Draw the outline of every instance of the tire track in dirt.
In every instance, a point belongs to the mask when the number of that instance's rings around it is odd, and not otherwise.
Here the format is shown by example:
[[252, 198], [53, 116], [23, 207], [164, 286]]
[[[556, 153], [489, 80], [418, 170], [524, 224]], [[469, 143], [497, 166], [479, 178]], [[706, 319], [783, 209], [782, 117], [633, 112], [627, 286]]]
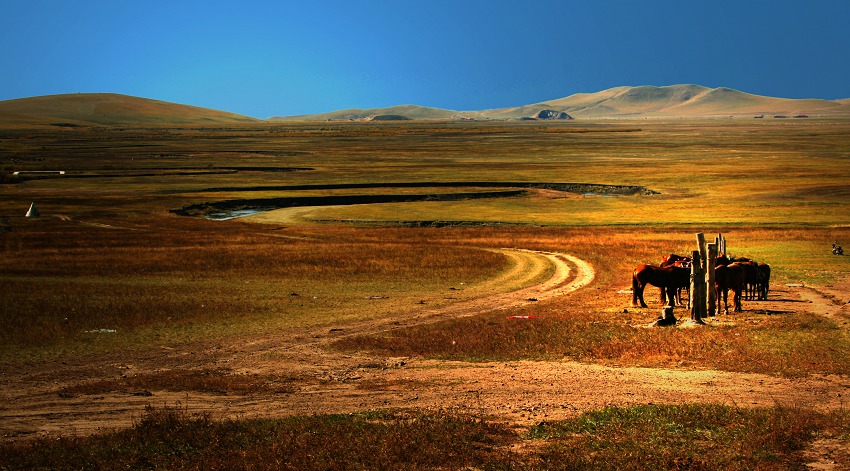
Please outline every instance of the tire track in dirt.
[[502, 254], [511, 260], [511, 268], [497, 277], [483, 283], [478, 290], [492, 293], [461, 301], [435, 309], [427, 309], [385, 319], [364, 321], [346, 324], [342, 335], [360, 335], [379, 332], [388, 328], [404, 328], [445, 319], [471, 316], [498, 310], [508, 310], [570, 293], [591, 283], [595, 276], [595, 272], [590, 264], [574, 256], [563, 253], [538, 251], [512, 248], [488, 249]]
[[[72, 433], [86, 435], [106, 429], [127, 427], [142, 414], [145, 406], [185, 405], [195, 412], [211, 412], [218, 416], [287, 415], [299, 414], [304, 406], [294, 406], [303, 400], [318, 405], [331, 396], [341, 378], [349, 378], [364, 362], [372, 364], [383, 361], [362, 355], [346, 355], [326, 349], [327, 344], [343, 336], [368, 334], [502, 309], [509, 309], [556, 296], [566, 294], [590, 283], [595, 275], [591, 266], [584, 261], [567, 254], [519, 249], [493, 249], [469, 248], [476, 250], [492, 250], [506, 256], [512, 263], [507, 271], [475, 288], [476, 297], [437, 308], [427, 309], [379, 319], [351, 322], [330, 329], [326, 326], [288, 334], [276, 332], [260, 338], [243, 338], [229, 345], [201, 346], [189, 356], [183, 351], [152, 350], [143, 354], [146, 358], [124, 356], [119, 360], [103, 360], [86, 364], [57, 366], [55, 372], [33, 371], [8, 372], [4, 374], [9, 380], [6, 387], [0, 387], [0, 395], [6, 405], [0, 407], [0, 435], [8, 437]], [[175, 369], [213, 369], [225, 367], [239, 373], [276, 374], [292, 374], [307, 379], [293, 395], [279, 395], [225, 396], [192, 392], [153, 391], [153, 397], [114, 393], [60, 398], [57, 394], [61, 387], [104, 378], [104, 371], [114, 371], [116, 362], [133, 365], [133, 374]], [[326, 410], [338, 410], [333, 400]]]
[[[648, 368], [611, 366], [568, 361], [459, 362], [414, 358], [388, 358], [366, 353], [344, 354], [324, 348], [340, 336], [369, 334], [522, 305], [532, 297], [542, 300], [569, 293], [591, 283], [594, 270], [585, 262], [568, 254], [514, 249], [498, 249], [514, 260], [512, 268], [493, 280], [494, 288], [500, 283], [513, 284], [512, 291], [490, 294], [437, 309], [423, 310], [405, 319], [395, 318], [346, 324], [344, 332], [324, 327], [288, 336], [275, 336], [227, 346], [227, 353], [200, 357], [174, 353], [160, 355], [137, 367], [136, 371], [185, 368], [190, 357], [192, 368], [228, 368], [236, 372], [295, 376], [292, 392], [275, 394], [267, 392], [231, 396], [206, 393], [154, 391], [152, 398], [116, 393], [62, 399], [56, 396], [56, 386], [31, 384], [13, 398], [5, 393], [6, 405], [0, 408], [0, 431], [5, 436], [38, 436], [74, 433], [84, 435], [107, 429], [129, 427], [143, 412], [145, 406], [181, 406], [194, 413], [209, 412], [216, 418], [246, 418], [338, 413], [403, 408], [473, 414], [522, 428], [543, 421], [557, 420], [610, 405], [718, 403], [748, 407], [762, 407], [807, 405], [824, 411], [845, 407], [846, 391], [850, 390], [850, 378], [836, 375], [789, 379], [770, 376], [684, 368]], [[541, 277], [541, 268], [550, 275]], [[786, 293], [796, 299], [797, 293]]]

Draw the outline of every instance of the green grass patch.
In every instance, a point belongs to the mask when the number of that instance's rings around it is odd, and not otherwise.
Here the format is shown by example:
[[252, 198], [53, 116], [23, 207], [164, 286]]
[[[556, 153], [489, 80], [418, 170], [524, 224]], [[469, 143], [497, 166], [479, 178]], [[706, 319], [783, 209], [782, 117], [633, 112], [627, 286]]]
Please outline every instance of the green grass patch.
[[827, 417], [809, 411], [779, 407], [763, 409], [747, 409], [717, 405], [688, 404], [663, 406], [649, 405], [624, 408], [613, 406], [597, 411], [587, 412], [572, 420], [541, 424], [528, 431], [529, 438], [546, 441], [540, 456], [543, 469], [647, 470], [691, 469], [702, 470], [803, 469], [806, 462], [801, 450], [821, 431], [841, 423], [834, 417]]

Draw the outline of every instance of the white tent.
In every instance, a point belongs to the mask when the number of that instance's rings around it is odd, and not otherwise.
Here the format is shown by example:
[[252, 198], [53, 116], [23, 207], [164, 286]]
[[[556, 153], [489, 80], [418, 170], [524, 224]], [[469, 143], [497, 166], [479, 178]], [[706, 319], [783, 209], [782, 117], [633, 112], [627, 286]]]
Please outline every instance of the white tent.
[[32, 202], [30, 207], [26, 214], [26, 217], [38, 217], [41, 215], [40, 214], [34, 202]]

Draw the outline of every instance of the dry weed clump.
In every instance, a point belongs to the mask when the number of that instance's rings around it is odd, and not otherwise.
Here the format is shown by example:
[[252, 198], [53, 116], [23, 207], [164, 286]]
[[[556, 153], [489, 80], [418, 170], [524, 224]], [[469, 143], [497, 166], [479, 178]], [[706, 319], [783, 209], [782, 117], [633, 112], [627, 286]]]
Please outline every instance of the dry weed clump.
[[521, 436], [504, 426], [461, 415], [399, 411], [270, 419], [214, 420], [210, 414], [194, 414], [185, 409], [149, 407], [131, 429], [87, 437], [66, 437], [0, 445], [0, 466], [4, 469], [98, 469], [106, 468], [223, 469], [402, 469], [607, 470], [725, 469], [802, 469], [808, 460], [802, 451], [817, 438], [846, 436], [849, 431], [846, 411], [825, 415], [806, 410], [776, 406], [760, 410], [716, 405], [692, 404], [687, 405], [612, 407], [585, 413], [570, 420], [537, 423]]
[[543, 469], [652, 470], [677, 469], [709, 470], [716, 469], [739, 470], [762, 469], [801, 469], [805, 466], [804, 447], [813, 441], [817, 433], [835, 426], [835, 419], [809, 411], [778, 406], [766, 409], [749, 409], [717, 405], [688, 404], [684, 405], [658, 406], [652, 405], [623, 408], [616, 406], [585, 413], [574, 419], [561, 422], [539, 424], [530, 430], [529, 437], [547, 440], [540, 456]]
[[412, 413], [377, 413], [231, 421], [214, 421], [209, 414], [193, 414], [181, 409], [149, 409], [132, 429], [88, 438], [63, 437], [58, 440], [39, 440], [28, 444], [0, 446], [0, 465], [5, 469], [31, 469], [35, 468], [72, 469], [164, 468], [171, 469], [281, 469], [301, 470], [326, 469], [390, 469], [409, 470], [481, 468], [491, 463], [512, 463], [512, 454], [504, 448], [516, 440], [517, 436], [503, 427], [469, 417]]

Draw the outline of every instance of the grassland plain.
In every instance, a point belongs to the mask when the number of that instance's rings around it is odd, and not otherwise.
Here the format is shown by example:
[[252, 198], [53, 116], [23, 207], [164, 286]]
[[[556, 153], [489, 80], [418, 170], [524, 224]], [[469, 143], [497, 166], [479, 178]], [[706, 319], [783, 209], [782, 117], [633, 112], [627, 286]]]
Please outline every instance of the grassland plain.
[[[50, 466], [73, 454], [85, 461], [119, 435], [141, 445], [126, 456], [133, 463], [198, 463], [212, 455], [196, 442], [165, 449], [151, 438], [163, 428], [214, 443], [237, 427], [296, 434], [269, 444], [248, 432], [216, 452], [225, 468], [230, 450], [256, 449], [257, 464], [307, 451], [280, 446], [287, 439], [313, 448], [295, 423], [236, 420], [240, 418], [343, 413], [306, 426], [352, 436], [383, 423], [379, 446], [403, 451], [384, 462], [410, 462], [413, 469], [438, 466], [549, 469], [565, 466], [564, 449], [574, 450], [569, 467], [599, 469], [599, 441], [583, 421], [614, 424], [621, 460], [604, 455], [611, 469], [701, 467], [788, 469], [811, 461], [847, 465], [847, 418], [841, 415], [850, 367], [847, 309], [850, 261], [829, 254], [829, 244], [849, 237], [850, 122], [815, 120], [761, 123], [739, 120], [568, 123], [326, 123], [216, 127], [39, 128], [0, 131], [1, 165], [10, 170], [66, 170], [62, 178], [32, 178], [0, 186], [2, 322], [3, 425], [5, 467]], [[772, 264], [775, 289], [769, 302], [745, 302], [745, 313], [717, 318], [705, 329], [646, 330], [660, 305], [644, 310], [630, 308], [629, 273], [635, 265], [691, 249], [695, 232], [727, 234], [732, 253]], [[571, 294], [502, 307], [482, 303], [479, 315], [410, 322], [425, 307], [434, 312], [540, 283], [553, 275], [546, 266], [501, 287], [492, 282], [518, 266], [501, 248], [572, 254], [594, 266], [594, 283]], [[236, 199], [399, 194], [395, 203], [272, 210], [237, 221], [208, 221], [169, 213], [192, 204]], [[641, 186], [658, 193], [622, 197], [527, 188], [520, 197], [406, 202], [403, 195], [483, 191], [472, 182], [573, 182]], [[425, 442], [404, 425], [416, 420], [430, 424], [429, 435], [461, 446], [437, 462], [429, 450], [398, 445]], [[718, 430], [751, 430], [740, 446], [723, 445]], [[664, 430], [699, 431], [693, 441], [671, 440]], [[185, 413], [142, 409], [170, 403], [187, 403]], [[459, 184], [399, 190], [397, 182]], [[44, 216], [36, 220], [21, 217], [34, 200]], [[39, 438], [63, 435], [69, 448], [56, 448]], [[338, 468], [366, 458], [339, 454]], [[699, 461], [718, 446], [732, 455]], [[297, 190], [298, 185], [326, 185], [327, 189]], [[662, 456], [658, 463], [629, 457]], [[111, 433], [111, 427], [132, 427], [132, 431]], [[354, 182], [370, 187], [339, 189]], [[36, 463], [27, 453], [49, 457]]]

